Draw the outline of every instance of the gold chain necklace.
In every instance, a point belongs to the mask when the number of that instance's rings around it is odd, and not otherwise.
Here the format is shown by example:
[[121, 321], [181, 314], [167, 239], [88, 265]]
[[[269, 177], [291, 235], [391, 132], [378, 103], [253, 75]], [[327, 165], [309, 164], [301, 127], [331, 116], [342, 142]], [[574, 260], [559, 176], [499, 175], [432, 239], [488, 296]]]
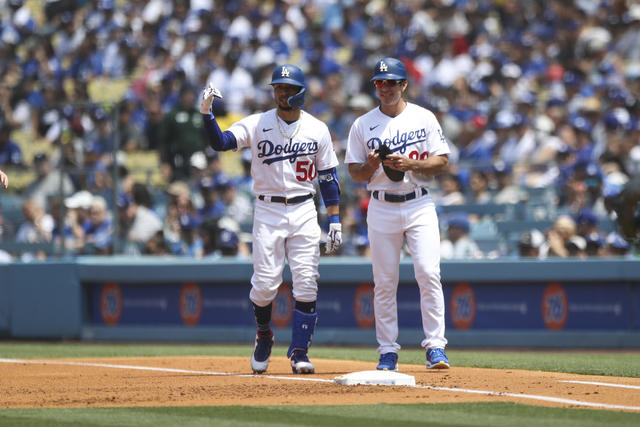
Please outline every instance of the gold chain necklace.
[[276, 112], [276, 117], [279, 130], [282, 136], [290, 141], [296, 136], [300, 129], [300, 124], [302, 117], [302, 112], [301, 110], [300, 115], [300, 116], [297, 121], [297, 125], [296, 128], [291, 136], [286, 135], [282, 126], [280, 122], [281, 120], [283, 121]]

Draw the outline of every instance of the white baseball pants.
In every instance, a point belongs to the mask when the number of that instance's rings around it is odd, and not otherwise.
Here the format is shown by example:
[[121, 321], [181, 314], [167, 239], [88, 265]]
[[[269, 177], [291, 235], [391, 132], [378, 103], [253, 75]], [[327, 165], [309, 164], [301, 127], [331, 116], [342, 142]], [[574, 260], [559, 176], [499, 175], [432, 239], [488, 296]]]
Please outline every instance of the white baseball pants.
[[422, 324], [425, 338], [420, 345], [426, 349], [446, 346], [445, 331], [445, 307], [440, 276], [440, 235], [437, 215], [430, 195], [405, 202], [395, 203], [371, 199], [367, 213], [368, 235], [370, 242], [374, 282], [374, 308], [378, 353], [398, 352], [400, 346], [397, 342], [398, 332], [397, 291], [401, 250], [405, 239], [413, 260], [415, 277], [419, 287]]
[[254, 213], [253, 236], [253, 259], [254, 271], [251, 282], [250, 300], [263, 308], [275, 299], [278, 288], [282, 282], [282, 273], [287, 259], [292, 275], [292, 289], [294, 300], [302, 302], [311, 302], [316, 300], [317, 294], [318, 265], [320, 255], [319, 244], [321, 233], [317, 218], [317, 212], [312, 198], [302, 203], [293, 205], [256, 200]]

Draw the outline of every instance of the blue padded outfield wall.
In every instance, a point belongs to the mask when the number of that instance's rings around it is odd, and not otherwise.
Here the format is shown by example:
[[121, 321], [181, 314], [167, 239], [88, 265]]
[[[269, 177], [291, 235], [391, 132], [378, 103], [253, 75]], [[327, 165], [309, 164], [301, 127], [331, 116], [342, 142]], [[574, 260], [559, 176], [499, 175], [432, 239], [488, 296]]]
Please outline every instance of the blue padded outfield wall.
[[[252, 343], [255, 332], [252, 308], [248, 297], [252, 267], [250, 262], [234, 260], [201, 261], [171, 258], [110, 258], [86, 257], [72, 261], [25, 264], [17, 263], [0, 266], [0, 336], [11, 338], [32, 338], [137, 341], [168, 341]], [[447, 337], [451, 347], [589, 347], [640, 348], [640, 261], [628, 259], [493, 261], [442, 262], [442, 275], [446, 304]], [[369, 260], [360, 258], [321, 258], [318, 306], [319, 319], [314, 344], [375, 345], [372, 274]], [[418, 347], [422, 337], [418, 289], [414, 281], [412, 262], [408, 259], [401, 263], [398, 302], [400, 329], [399, 343], [407, 347]], [[273, 320], [279, 342], [288, 342], [293, 301], [290, 290], [290, 274], [286, 268], [284, 282], [274, 303]]]

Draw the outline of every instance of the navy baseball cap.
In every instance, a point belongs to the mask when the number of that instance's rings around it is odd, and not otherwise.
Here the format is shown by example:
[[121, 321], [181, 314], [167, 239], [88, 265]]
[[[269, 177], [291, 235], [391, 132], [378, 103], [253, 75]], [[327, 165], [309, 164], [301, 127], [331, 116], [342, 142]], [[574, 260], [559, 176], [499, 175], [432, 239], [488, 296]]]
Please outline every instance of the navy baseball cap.
[[593, 225], [597, 225], [599, 221], [597, 216], [589, 209], [584, 208], [580, 211], [576, 218], [576, 223], [580, 225], [587, 225], [585, 224]]
[[465, 231], [465, 232], [469, 232], [470, 228], [470, 222], [465, 214], [453, 214], [447, 222], [448, 227], [456, 227], [461, 229]]
[[371, 79], [371, 81], [384, 79], [389, 80], [407, 80], [407, 72], [405, 67], [403, 63], [399, 60], [395, 58], [390, 57], [386, 57], [379, 60], [376, 64], [375, 68], [374, 75]]
[[237, 234], [231, 230], [223, 229], [220, 233], [220, 239], [219, 243], [220, 247], [225, 248], [232, 249], [238, 247], [239, 240]]

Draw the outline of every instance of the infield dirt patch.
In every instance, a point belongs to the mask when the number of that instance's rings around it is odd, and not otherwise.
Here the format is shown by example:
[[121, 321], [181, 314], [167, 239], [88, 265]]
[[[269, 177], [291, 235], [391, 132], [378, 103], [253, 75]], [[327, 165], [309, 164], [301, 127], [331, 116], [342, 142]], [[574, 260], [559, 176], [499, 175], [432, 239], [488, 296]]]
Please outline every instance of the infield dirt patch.
[[[375, 363], [324, 359], [312, 359], [316, 367], [316, 375], [294, 376], [285, 357], [272, 357], [267, 375], [250, 375], [249, 358], [227, 357], [152, 357], [143, 358], [49, 359], [45, 360], [13, 361], [0, 363], [0, 408], [71, 407], [261, 405], [304, 405], [494, 401], [510, 401], [535, 405], [570, 407], [584, 407], [571, 402], [575, 401], [640, 408], [640, 379], [566, 374], [534, 371], [453, 367], [447, 370], [427, 371], [423, 365], [400, 364], [400, 372], [415, 376], [416, 384], [435, 388], [418, 388], [395, 386], [342, 386], [329, 381], [312, 381], [316, 379], [333, 380], [336, 376], [351, 372], [375, 369]], [[624, 388], [601, 385], [569, 383], [562, 381], [581, 381], [633, 386]], [[526, 396], [566, 399], [571, 401], [550, 401]], [[149, 367], [155, 370], [141, 370], [133, 367]], [[516, 394], [524, 397], [507, 395], [502, 393]]]

